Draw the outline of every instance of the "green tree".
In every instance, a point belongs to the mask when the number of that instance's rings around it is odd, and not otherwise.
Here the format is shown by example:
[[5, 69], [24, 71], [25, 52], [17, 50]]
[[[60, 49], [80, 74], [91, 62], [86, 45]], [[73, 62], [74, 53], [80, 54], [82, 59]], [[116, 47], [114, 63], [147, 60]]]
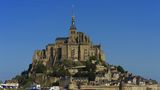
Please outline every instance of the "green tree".
[[51, 71], [52, 69], [52, 72], [47, 74], [50, 76], [57, 77], [59, 77], [62, 76], [60, 77], [69, 76], [69, 74], [68, 70], [65, 69], [65, 66], [57, 64], [56, 64], [52, 67]]
[[95, 81], [95, 76], [96, 76], [95, 72], [89, 72], [88, 75], [88, 80], [91, 81]]
[[97, 57], [96, 56], [93, 56], [89, 57], [89, 60], [97, 60]]
[[35, 72], [38, 73], [46, 73], [47, 69], [42, 63], [38, 63], [35, 68]]
[[63, 60], [62, 62], [62, 66], [63, 65], [67, 67], [73, 67], [74, 65], [73, 66], [74, 62], [71, 60]]
[[117, 66], [117, 70], [122, 73], [126, 72], [125, 71], [122, 66]]
[[32, 67], [32, 64], [30, 64], [28, 70], [28, 72], [31, 71]]
[[24, 70], [21, 74], [21, 76], [25, 77], [23, 78], [28, 78], [28, 71]]
[[86, 70], [89, 72], [95, 72], [96, 68], [96, 64], [92, 63], [92, 60], [87, 60], [86, 63]]

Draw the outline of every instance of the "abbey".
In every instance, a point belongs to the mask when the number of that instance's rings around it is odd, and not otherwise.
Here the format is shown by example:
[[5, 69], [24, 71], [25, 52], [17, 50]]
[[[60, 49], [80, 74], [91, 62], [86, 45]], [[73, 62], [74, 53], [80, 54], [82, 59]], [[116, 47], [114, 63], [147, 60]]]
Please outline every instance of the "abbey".
[[[104, 57], [104, 55], [101, 49], [101, 45], [96, 45], [92, 44], [92, 42], [89, 37], [82, 32], [78, 32], [76, 27], [75, 24], [75, 18], [76, 17], [72, 16], [72, 20], [71, 25], [69, 31], [69, 36], [67, 37], [59, 37], [55, 39], [55, 43], [49, 44], [46, 47], [46, 49], [40, 50], [36, 50], [33, 57], [33, 60], [42, 60], [47, 62], [48, 61], [53, 64], [53, 63], [62, 61], [63, 60], [81, 61], [85, 61], [89, 59], [89, 57], [94, 56], [95, 56], [99, 59], [102, 60], [106, 59]], [[45, 62], [44, 64], [46, 64]]]

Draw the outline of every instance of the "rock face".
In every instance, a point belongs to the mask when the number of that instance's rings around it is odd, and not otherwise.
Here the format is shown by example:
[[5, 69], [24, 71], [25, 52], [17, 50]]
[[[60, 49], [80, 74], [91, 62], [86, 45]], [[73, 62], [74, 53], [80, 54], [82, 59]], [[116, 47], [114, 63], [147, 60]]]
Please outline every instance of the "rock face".
[[57, 62], [61, 62], [63, 60], [82, 61], [85, 61], [89, 59], [89, 57], [94, 56], [96, 56], [98, 59], [105, 60], [105, 58], [101, 48], [101, 45], [96, 45], [92, 44], [92, 43], [89, 37], [82, 32], [77, 32], [77, 29], [76, 29], [74, 16], [72, 16], [72, 21], [69, 32], [69, 36], [67, 37], [60, 37], [56, 38], [55, 43], [49, 44], [47, 45], [45, 49], [41, 50], [36, 50], [33, 57], [33, 63], [37, 60], [43, 61], [43, 64], [46, 65], [53, 65]]

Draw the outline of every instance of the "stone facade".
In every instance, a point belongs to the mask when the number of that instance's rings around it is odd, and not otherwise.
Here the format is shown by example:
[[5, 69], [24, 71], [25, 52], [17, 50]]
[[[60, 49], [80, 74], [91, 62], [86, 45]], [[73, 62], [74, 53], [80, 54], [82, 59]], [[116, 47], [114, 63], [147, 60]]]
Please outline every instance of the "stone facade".
[[48, 61], [53, 64], [62, 60], [67, 60], [80, 61], [84, 61], [88, 60], [90, 56], [95, 56], [99, 59], [104, 60], [104, 55], [101, 49], [101, 45], [96, 45], [92, 44], [92, 43], [89, 37], [82, 32], [77, 32], [77, 30], [75, 24], [75, 19], [73, 15], [72, 17], [72, 22], [69, 31], [69, 36], [67, 37], [60, 37], [56, 38], [55, 43], [49, 44], [45, 47], [47, 48], [43, 50], [36, 50], [34, 55], [33, 60], [44, 60]]
[[86, 85], [88, 86], [84, 85], [82, 87], [81, 85], [81, 90], [93, 90], [91, 89], [98, 90], [160, 90], [159, 86], [157, 85], [151, 85], [139, 86], [133, 85], [127, 86], [125, 85], [121, 87], [117, 86], [92, 86]]

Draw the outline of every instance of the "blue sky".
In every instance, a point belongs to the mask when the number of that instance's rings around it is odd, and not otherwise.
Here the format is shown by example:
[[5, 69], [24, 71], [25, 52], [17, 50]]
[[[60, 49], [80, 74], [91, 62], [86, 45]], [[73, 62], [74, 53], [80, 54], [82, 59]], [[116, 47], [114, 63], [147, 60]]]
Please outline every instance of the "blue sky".
[[72, 5], [74, 5], [75, 12], [76, 24], [78, 31], [82, 31], [89, 35], [92, 39], [94, 43], [99, 44], [99, 42], [102, 46], [106, 55], [107, 61], [108, 63], [117, 65], [121, 65], [127, 70], [134, 73], [134, 74], [143, 76], [147, 78], [151, 78], [156, 79], [160, 81], [160, 70], [159, 72], [160, 64], [160, 4], [160, 0], [96, 0], [1, 0], [0, 3], [0, 80], [10, 79], [22, 71], [27, 69], [29, 64], [32, 62], [32, 57], [34, 50], [39, 49], [43, 49], [49, 43], [53, 43], [55, 38], [59, 36], [67, 36], [69, 31], [69, 27], [71, 23]]

